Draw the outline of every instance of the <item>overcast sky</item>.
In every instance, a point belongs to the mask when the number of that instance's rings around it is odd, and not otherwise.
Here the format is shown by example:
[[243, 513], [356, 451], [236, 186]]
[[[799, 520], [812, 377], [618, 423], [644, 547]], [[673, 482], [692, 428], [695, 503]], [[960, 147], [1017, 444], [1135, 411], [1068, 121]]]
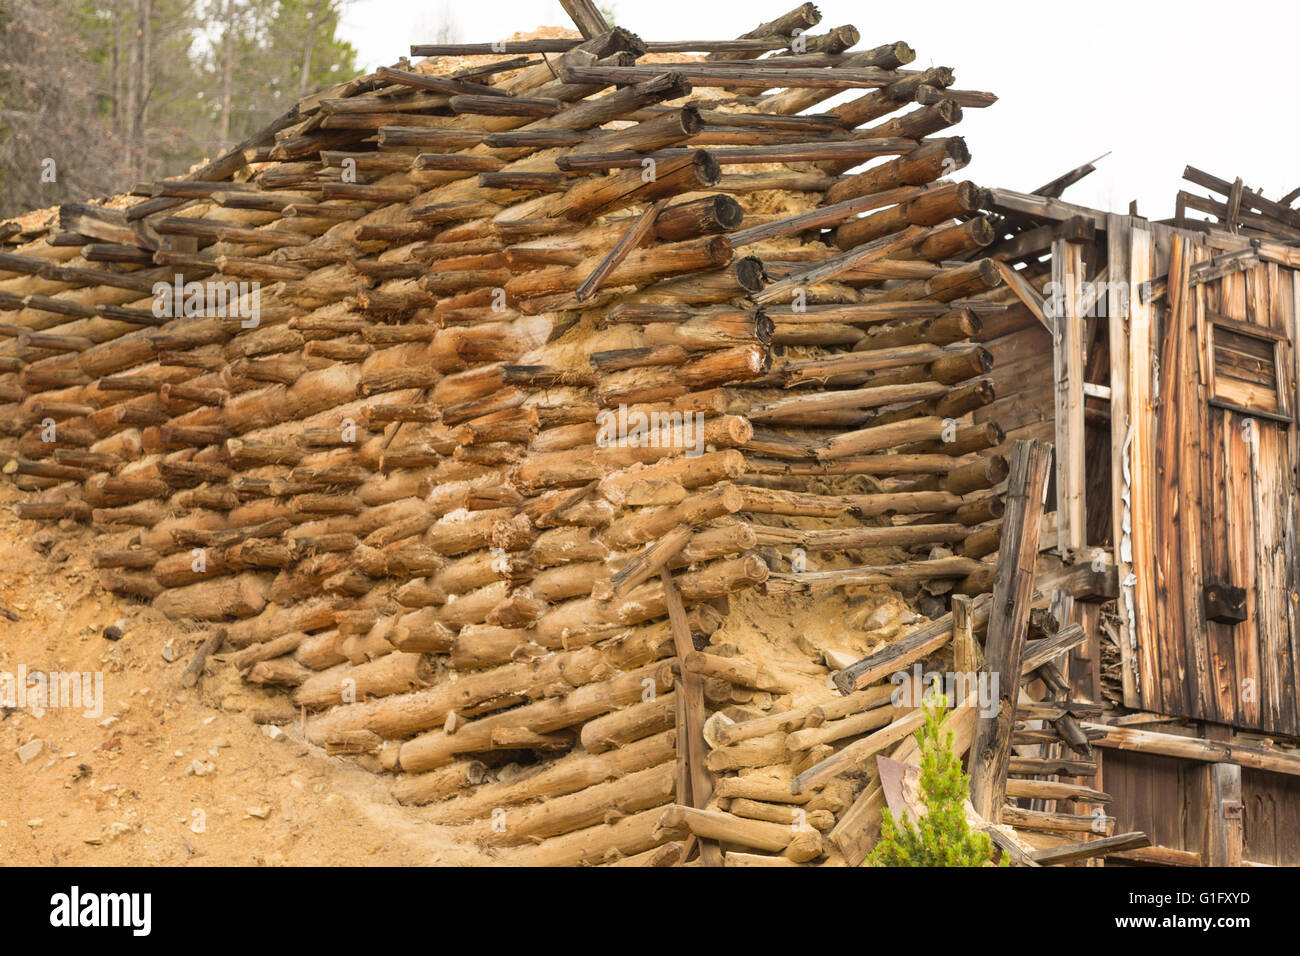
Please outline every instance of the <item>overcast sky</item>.
[[[1121, 212], [1136, 198], [1140, 215], [1156, 219], [1170, 216], [1179, 187], [1183, 170], [1188, 163], [1228, 180], [1239, 177], [1274, 200], [1300, 185], [1300, 166], [1290, 66], [1296, 63], [1300, 7], [1292, 0], [1237, 0], [1229, 5], [1201, 0], [1097, 0], [1071, 8], [1024, 0], [928, 0], [924, 4], [818, 0], [823, 20], [812, 32], [851, 22], [861, 30], [861, 49], [903, 39], [918, 52], [912, 67], [947, 66], [956, 69], [956, 88], [994, 91], [1001, 99], [987, 110], [968, 109], [957, 131], [966, 138], [974, 159], [962, 175], [982, 185], [1028, 191], [1109, 150], [1096, 172], [1064, 193], [1065, 200]], [[454, 42], [487, 42], [542, 25], [572, 25], [556, 0], [350, 0], [340, 33], [359, 49], [360, 65], [368, 70], [407, 54], [411, 43], [433, 42], [441, 21], [449, 21]], [[606, 0], [618, 23], [648, 40], [730, 39], [796, 6], [795, 0]]]

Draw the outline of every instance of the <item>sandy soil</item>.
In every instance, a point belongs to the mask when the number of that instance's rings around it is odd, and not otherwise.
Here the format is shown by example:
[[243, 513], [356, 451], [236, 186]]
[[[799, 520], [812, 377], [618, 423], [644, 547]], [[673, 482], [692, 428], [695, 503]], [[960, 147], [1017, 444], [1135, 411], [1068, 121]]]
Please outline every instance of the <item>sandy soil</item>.
[[[10, 506], [23, 495], [7, 485], [0, 488], [0, 606], [21, 618], [13, 623], [0, 614], [0, 675], [60, 672], [102, 674], [102, 713], [86, 717], [87, 708], [47, 707], [39, 718], [29, 709], [3, 709], [0, 730], [0, 865], [458, 865], [491, 863], [452, 829], [428, 823], [393, 800], [382, 778], [302, 742], [284, 698], [243, 684], [220, 660], [212, 662], [198, 689], [183, 689], [178, 680], [202, 640], [146, 607], [101, 590], [89, 559], [91, 532], [84, 527], [57, 529], [15, 519]], [[255, 720], [286, 719], [274, 741]], [[118, 641], [105, 639], [104, 630], [117, 623], [124, 635]]]

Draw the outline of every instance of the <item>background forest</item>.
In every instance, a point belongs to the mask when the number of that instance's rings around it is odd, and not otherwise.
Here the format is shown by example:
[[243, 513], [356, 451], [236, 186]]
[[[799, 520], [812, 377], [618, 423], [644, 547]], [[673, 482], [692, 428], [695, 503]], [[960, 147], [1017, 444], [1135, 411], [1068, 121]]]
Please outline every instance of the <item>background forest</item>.
[[[341, 8], [348, 0], [0, 0], [0, 218], [35, 208], [123, 191], [133, 183], [176, 174], [244, 139], [290, 108], [303, 94], [350, 77], [356, 72], [356, 50], [337, 36]], [[55, 180], [41, 175], [52, 158]]]

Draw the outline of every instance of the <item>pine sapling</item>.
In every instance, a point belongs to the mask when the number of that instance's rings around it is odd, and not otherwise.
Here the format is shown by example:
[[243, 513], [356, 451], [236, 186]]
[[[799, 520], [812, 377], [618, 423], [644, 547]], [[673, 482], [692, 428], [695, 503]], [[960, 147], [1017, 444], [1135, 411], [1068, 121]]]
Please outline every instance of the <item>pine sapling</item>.
[[[992, 843], [986, 833], [971, 833], [963, 811], [963, 804], [969, 792], [969, 779], [953, 749], [953, 732], [946, 726], [945, 699], [937, 688], [924, 702], [925, 722], [917, 734], [921, 753], [920, 798], [926, 812], [914, 822], [906, 817], [899, 823], [888, 808], [883, 810], [881, 838], [867, 860], [868, 865], [894, 867], [975, 867], [988, 865], [992, 859]], [[1002, 865], [1009, 864], [1004, 855]]]

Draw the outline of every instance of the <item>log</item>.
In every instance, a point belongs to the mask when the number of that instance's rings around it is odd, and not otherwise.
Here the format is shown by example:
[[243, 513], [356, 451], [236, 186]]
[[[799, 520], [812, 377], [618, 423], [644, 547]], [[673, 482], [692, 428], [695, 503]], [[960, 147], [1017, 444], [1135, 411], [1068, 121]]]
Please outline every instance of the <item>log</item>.
[[220, 620], [228, 618], [250, 618], [266, 607], [269, 582], [264, 578], [250, 571], [233, 577], [200, 582], [164, 591], [154, 599], [154, 606], [170, 619]]
[[806, 862], [821, 855], [823, 847], [820, 834], [811, 827], [799, 828], [786, 824], [777, 824], [741, 818], [724, 812], [705, 810], [675, 805], [663, 811], [658, 824], [664, 830], [686, 829], [702, 839], [712, 839], [782, 854], [793, 862]]
[[653, 807], [658, 807], [671, 800], [675, 782], [675, 765], [672, 760], [654, 767], [632, 773], [615, 780], [595, 785], [571, 794], [553, 798], [538, 806], [506, 812], [493, 821], [504, 830], [493, 830], [487, 841], [494, 845], [515, 846], [542, 838], [568, 833], [600, 823], [611, 814], [630, 814]]

